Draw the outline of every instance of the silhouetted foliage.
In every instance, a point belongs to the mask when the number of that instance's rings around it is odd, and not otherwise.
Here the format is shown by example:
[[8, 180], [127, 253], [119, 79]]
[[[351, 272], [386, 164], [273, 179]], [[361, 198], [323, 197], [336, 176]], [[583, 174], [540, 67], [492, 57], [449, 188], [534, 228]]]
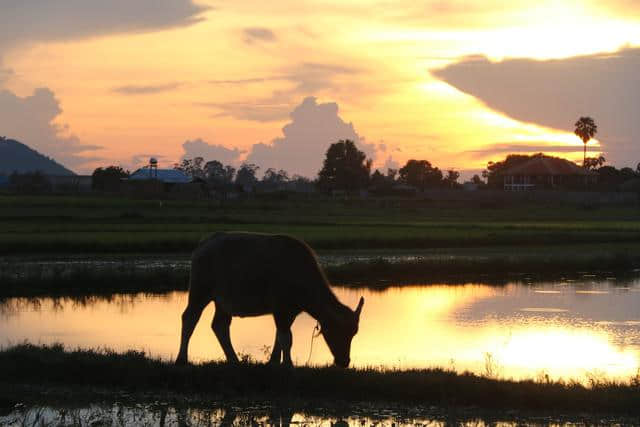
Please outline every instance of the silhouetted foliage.
[[475, 184], [480, 187], [485, 186], [486, 184], [485, 182], [478, 174], [474, 174], [470, 181], [471, 182], [474, 184]]
[[34, 172], [18, 173], [16, 171], [9, 176], [9, 183], [12, 189], [17, 193], [30, 194], [37, 194], [51, 191], [51, 184], [47, 179], [45, 175], [39, 171]]
[[285, 183], [289, 181], [289, 177], [286, 171], [281, 169], [277, 170], [273, 168], [269, 168], [265, 173], [261, 181], [267, 184], [276, 185]]
[[387, 184], [385, 177], [377, 168], [373, 173], [370, 178], [370, 186], [376, 189], [381, 189], [387, 186], [386, 184]]
[[180, 164], [174, 165], [174, 169], [181, 171], [192, 178], [205, 178], [204, 163], [204, 159], [201, 157], [196, 157], [192, 159], [183, 159]]
[[594, 120], [590, 117], [580, 117], [578, 121], [575, 124], [575, 128], [574, 133], [583, 141], [584, 147], [584, 151], [583, 164], [586, 168], [586, 145], [590, 139], [594, 137], [597, 132], [597, 126]]
[[441, 185], [443, 178], [443, 174], [437, 167], [433, 167], [429, 161], [425, 160], [412, 160], [407, 161], [406, 165], [399, 170], [400, 180], [403, 184], [411, 185], [424, 191], [427, 188]]
[[244, 189], [254, 186], [257, 182], [256, 174], [260, 167], [251, 163], [243, 163], [237, 172], [235, 182], [236, 184]]
[[126, 178], [130, 175], [130, 171], [125, 171], [122, 167], [113, 165], [105, 168], [100, 167], [96, 168], [92, 174], [92, 187], [94, 190], [103, 191], [111, 190], [116, 191], [119, 189], [119, 183], [122, 178]]
[[370, 181], [370, 188], [378, 194], [387, 194], [391, 192], [396, 182], [397, 169], [393, 169], [389, 168], [386, 175], [383, 175], [377, 168], [371, 176]]
[[369, 177], [372, 161], [366, 158], [366, 154], [358, 149], [353, 141], [347, 140], [340, 140], [330, 146], [326, 153], [326, 157], [324, 161], [323, 167], [319, 173], [318, 185], [323, 191], [341, 190], [352, 192], [366, 187], [369, 181]]
[[213, 160], [206, 163], [204, 167], [205, 176], [208, 182], [216, 184], [228, 184], [232, 183], [235, 175], [235, 168], [228, 165], [224, 165], [220, 162], [216, 160]]
[[204, 174], [207, 185], [225, 198], [228, 193], [233, 188], [233, 181], [235, 174], [235, 168], [228, 165], [224, 165], [220, 162], [216, 160], [208, 161], [204, 166]]
[[622, 189], [623, 184], [640, 178], [640, 173], [635, 172], [634, 170], [628, 167], [617, 169], [612, 166], [602, 166], [596, 170], [598, 177], [597, 189], [604, 191], [614, 191]]
[[443, 185], [448, 188], [459, 188], [460, 184], [456, 181], [460, 178], [460, 173], [452, 169], [447, 171], [447, 175], [444, 177], [443, 181]]
[[306, 177], [299, 175], [295, 174], [289, 179], [290, 188], [292, 188], [297, 192], [310, 193], [315, 191], [316, 187], [316, 183], [312, 180]]
[[593, 157], [585, 158], [583, 162], [583, 166], [588, 169], [590, 170], [594, 170], [602, 166], [607, 162], [606, 161], [605, 157], [601, 154], [597, 157]]

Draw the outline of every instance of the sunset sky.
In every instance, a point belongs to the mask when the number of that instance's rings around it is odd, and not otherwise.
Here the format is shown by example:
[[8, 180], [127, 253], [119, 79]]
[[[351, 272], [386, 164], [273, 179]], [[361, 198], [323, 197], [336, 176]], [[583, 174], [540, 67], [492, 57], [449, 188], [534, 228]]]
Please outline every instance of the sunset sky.
[[328, 145], [340, 138], [354, 139], [373, 158], [375, 168], [397, 167], [410, 158], [427, 159], [442, 169], [453, 168], [470, 172], [482, 170], [489, 160], [498, 160], [512, 152], [543, 152], [582, 160], [582, 143], [573, 133], [573, 122], [582, 115], [592, 115], [599, 127], [598, 139], [590, 144], [593, 153], [603, 152], [612, 165], [635, 167], [640, 160], [640, 2], [632, 0], [583, 1], [443, 1], [333, 1], [67, 0], [1, 0], [0, 9], [0, 134], [19, 140], [80, 173], [90, 173], [96, 166], [115, 164], [134, 170], [155, 155], [166, 168], [184, 157], [201, 156], [237, 165], [246, 159], [266, 169], [272, 166], [308, 176], [316, 175]]

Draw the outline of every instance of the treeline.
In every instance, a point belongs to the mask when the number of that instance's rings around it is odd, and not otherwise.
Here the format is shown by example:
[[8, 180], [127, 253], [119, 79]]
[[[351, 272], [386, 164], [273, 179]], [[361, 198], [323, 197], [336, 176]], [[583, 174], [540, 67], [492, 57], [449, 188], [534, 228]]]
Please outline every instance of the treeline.
[[[329, 193], [336, 192], [355, 193], [365, 189], [378, 194], [385, 194], [421, 191], [438, 188], [451, 189], [463, 188], [459, 181], [460, 173], [453, 169], [443, 171], [426, 160], [410, 159], [403, 167], [384, 171], [372, 170], [372, 162], [351, 140], [341, 140], [330, 145], [325, 155], [323, 165], [316, 178], [312, 179], [298, 175], [291, 175], [283, 169], [268, 168], [259, 179], [260, 166], [250, 163], [243, 163], [237, 169], [230, 165], [225, 165], [217, 160], [206, 161], [201, 157], [186, 159], [174, 165], [174, 169], [179, 170], [193, 179], [205, 183], [211, 189], [221, 194], [237, 191], [242, 192], [288, 190], [303, 192], [321, 191]], [[640, 191], [640, 162], [636, 170], [626, 167], [620, 169], [606, 165], [606, 159], [601, 155], [593, 158], [585, 158], [584, 167], [598, 175], [597, 182], [589, 186], [589, 190], [602, 191]], [[474, 175], [469, 181], [479, 189], [488, 188], [503, 189], [503, 172], [544, 154], [538, 153], [532, 155], [510, 154], [504, 160], [489, 163], [481, 175]], [[104, 183], [114, 179], [127, 178], [130, 173], [117, 166], [96, 169], [93, 174], [93, 189], [103, 190]]]
[[372, 161], [349, 140], [340, 140], [329, 147], [326, 153], [322, 168], [314, 180], [298, 175], [289, 176], [287, 171], [270, 168], [265, 171], [261, 179], [258, 179], [259, 166], [251, 163], [243, 163], [238, 169], [215, 160], [206, 162], [201, 156], [190, 159], [185, 159], [174, 167], [195, 179], [203, 179], [214, 189], [220, 191], [230, 191], [235, 188], [244, 189], [255, 188], [271, 190], [291, 188], [292, 189], [317, 189], [324, 192], [342, 191], [351, 193], [366, 189], [382, 193], [403, 189], [403, 185], [422, 191], [431, 188], [457, 188], [461, 186], [458, 182], [460, 175], [456, 170], [442, 171], [426, 160], [409, 160], [402, 168], [392, 169], [382, 172], [376, 169], [372, 172]]

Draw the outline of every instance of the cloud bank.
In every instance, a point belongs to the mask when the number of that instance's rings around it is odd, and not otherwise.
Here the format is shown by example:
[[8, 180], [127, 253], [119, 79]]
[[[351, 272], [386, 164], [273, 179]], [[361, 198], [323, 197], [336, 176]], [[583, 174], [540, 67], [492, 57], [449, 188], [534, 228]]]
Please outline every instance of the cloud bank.
[[24, 42], [66, 40], [120, 33], [141, 32], [191, 25], [201, 20], [201, 14], [208, 8], [197, 4], [192, 0], [99, 0], [3, 0], [0, 16], [0, 27], [3, 35], [0, 39], [0, 48]]
[[199, 104], [218, 110], [215, 117], [230, 117], [241, 120], [264, 122], [276, 121], [286, 119], [296, 102], [302, 97], [316, 94], [322, 91], [330, 89], [339, 89], [341, 85], [340, 80], [345, 77], [354, 76], [362, 72], [359, 69], [337, 65], [306, 62], [283, 69], [279, 74], [247, 79], [231, 80], [212, 80], [211, 84], [249, 84], [267, 81], [281, 80], [290, 84], [289, 88], [274, 91], [269, 97], [250, 102], [222, 103], [203, 103]]
[[528, 59], [511, 59], [500, 62], [492, 62], [483, 57], [472, 57], [433, 72], [435, 76], [464, 92], [481, 100], [491, 109], [502, 112], [515, 119], [571, 132], [575, 121], [581, 116], [592, 116], [599, 127], [598, 137], [608, 160], [624, 165], [637, 162], [640, 158], [640, 119], [640, 48], [626, 48], [614, 53], [590, 55], [557, 60], [539, 61]]
[[253, 145], [247, 157], [247, 161], [258, 165], [265, 169], [272, 167], [278, 169], [284, 169], [293, 174], [298, 174], [309, 177], [315, 177], [321, 168], [327, 150], [329, 145], [341, 139], [349, 139], [354, 141], [358, 147], [366, 153], [368, 157], [375, 157], [376, 152], [374, 144], [367, 144], [364, 140], [356, 131], [352, 123], [346, 123], [338, 114], [339, 110], [338, 103], [318, 103], [315, 97], [306, 97], [290, 114], [291, 122], [282, 128], [283, 137], [274, 139], [270, 144], [260, 143]]
[[252, 44], [259, 41], [266, 42], [272, 42], [276, 41], [276, 37], [275, 33], [271, 30], [267, 28], [259, 27], [250, 27], [243, 30], [244, 39], [247, 44]]
[[238, 165], [241, 154], [247, 152], [236, 148], [231, 149], [219, 144], [210, 144], [199, 138], [197, 139], [185, 141], [182, 145], [184, 152], [182, 159], [191, 159], [197, 157], [201, 157], [205, 159], [205, 161], [217, 160], [224, 164]]
[[53, 122], [62, 112], [58, 101], [52, 91], [46, 88], [35, 89], [32, 95], [24, 97], [20, 97], [7, 90], [0, 90], [0, 127], [2, 135], [18, 140], [45, 155], [52, 157], [61, 164], [73, 169], [83, 165], [94, 158], [81, 157], [81, 153], [88, 151], [100, 149], [102, 147], [91, 145], [83, 145], [78, 138], [72, 135], [66, 135], [69, 129]]
[[182, 83], [174, 82], [172, 83], [161, 84], [153, 85], [128, 85], [117, 87], [112, 89], [112, 92], [117, 93], [123, 95], [144, 95], [153, 94], [171, 91], [180, 88], [182, 85]]

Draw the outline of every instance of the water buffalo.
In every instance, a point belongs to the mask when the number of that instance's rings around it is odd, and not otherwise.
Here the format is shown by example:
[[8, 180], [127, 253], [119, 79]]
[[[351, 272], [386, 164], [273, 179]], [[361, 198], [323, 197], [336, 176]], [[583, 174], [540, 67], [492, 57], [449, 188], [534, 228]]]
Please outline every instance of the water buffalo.
[[212, 328], [221, 345], [228, 362], [238, 362], [237, 356], [230, 341], [230, 327], [232, 316], [246, 317], [273, 314], [277, 332], [269, 363], [292, 365], [290, 351], [292, 343], [291, 325], [299, 313], [306, 312], [320, 323], [322, 335], [334, 357], [334, 364], [343, 367], [349, 366], [351, 341], [358, 330], [360, 316], [364, 301], [362, 297], [355, 311], [342, 304], [333, 293], [312, 249], [302, 241], [289, 236], [248, 233], [217, 233], [201, 243], [192, 255], [188, 304], [182, 316], [182, 330], [180, 347], [176, 363], [187, 363], [189, 340], [205, 306], [214, 300], [215, 310]]

